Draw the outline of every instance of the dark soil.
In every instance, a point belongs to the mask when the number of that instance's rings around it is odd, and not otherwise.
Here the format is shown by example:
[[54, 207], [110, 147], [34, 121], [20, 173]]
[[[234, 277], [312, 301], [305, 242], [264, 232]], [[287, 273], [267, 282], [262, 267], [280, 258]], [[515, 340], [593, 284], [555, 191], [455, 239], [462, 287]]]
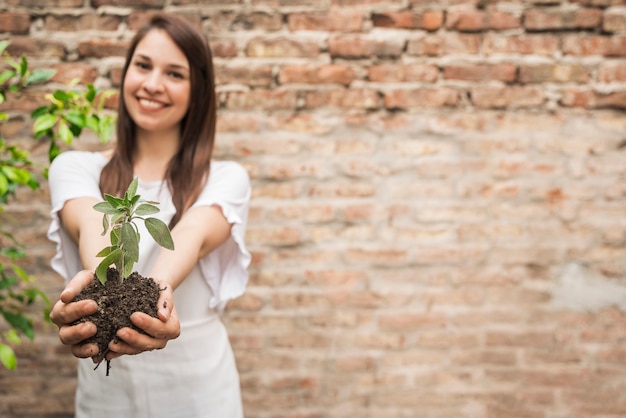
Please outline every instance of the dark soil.
[[[121, 281], [118, 272], [115, 268], [108, 268], [106, 285], [102, 284], [95, 275], [91, 283], [86, 287], [75, 297], [74, 301], [93, 299], [98, 305], [98, 311], [93, 315], [82, 318], [78, 322], [91, 321], [97, 326], [97, 334], [82, 343], [96, 343], [99, 348], [97, 368], [109, 350], [108, 345], [110, 341], [117, 339], [116, 334], [119, 329], [128, 326], [140, 332], [144, 332], [133, 325], [130, 319], [131, 314], [135, 312], [143, 312], [153, 317], [157, 317], [157, 304], [160, 290], [154, 279], [144, 277], [136, 272], [132, 273], [129, 277]], [[110, 364], [107, 360], [107, 376], [109, 373]]]

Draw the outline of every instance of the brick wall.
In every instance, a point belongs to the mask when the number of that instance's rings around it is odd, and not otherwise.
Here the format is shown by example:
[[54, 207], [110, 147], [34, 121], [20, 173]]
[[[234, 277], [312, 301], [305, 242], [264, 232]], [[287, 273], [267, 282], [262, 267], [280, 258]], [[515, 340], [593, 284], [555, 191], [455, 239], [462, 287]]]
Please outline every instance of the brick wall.
[[[230, 305], [225, 317], [240, 368], [248, 418], [398, 417], [441, 418], [618, 418], [626, 413], [626, 0], [226, 0], [0, 0], [0, 38], [12, 38], [12, 54], [26, 53], [36, 65], [58, 68], [57, 84], [77, 77], [102, 87], [117, 86], [126, 44], [149, 10], [164, 8], [186, 16], [208, 32], [215, 56], [220, 102], [218, 157], [240, 161], [250, 172], [254, 189], [247, 242], [254, 256], [248, 293]], [[73, 360], [49, 326], [41, 325], [36, 342], [21, 347], [19, 369], [13, 374], [0, 370], [0, 417], [68, 417], [72, 415]], [[45, 191], [22, 194], [7, 208], [19, 236], [29, 243], [29, 268], [54, 299], [63, 284], [48, 268], [53, 248], [46, 239], [48, 201]], [[43, 99], [39, 91], [14, 102], [4, 135], [29, 144], [29, 112]], [[45, 146], [32, 152], [43, 163]], [[86, 139], [76, 146], [97, 147]]]

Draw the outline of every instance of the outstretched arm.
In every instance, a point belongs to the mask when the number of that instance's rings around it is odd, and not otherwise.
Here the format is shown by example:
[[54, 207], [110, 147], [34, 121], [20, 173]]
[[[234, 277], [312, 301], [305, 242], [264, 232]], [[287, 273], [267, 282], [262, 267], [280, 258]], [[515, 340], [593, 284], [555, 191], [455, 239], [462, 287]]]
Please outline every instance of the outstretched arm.
[[[175, 247], [174, 251], [162, 249], [149, 275], [159, 282], [161, 287], [167, 286], [170, 292], [180, 285], [196, 264], [198, 260], [216, 248], [228, 238], [231, 226], [224, 216], [219, 206], [200, 206], [188, 210], [171, 232]], [[136, 312], [131, 317], [132, 322], [150, 335], [145, 335], [127, 327], [120, 329], [117, 334], [119, 341], [110, 343], [109, 348], [114, 352], [120, 354], [134, 354], [145, 351], [145, 347], [152, 347], [154, 340], [170, 337], [173, 330], [161, 327], [158, 320], [140, 312]], [[175, 308], [171, 317], [176, 317]], [[159, 308], [164, 308], [160, 303]]]

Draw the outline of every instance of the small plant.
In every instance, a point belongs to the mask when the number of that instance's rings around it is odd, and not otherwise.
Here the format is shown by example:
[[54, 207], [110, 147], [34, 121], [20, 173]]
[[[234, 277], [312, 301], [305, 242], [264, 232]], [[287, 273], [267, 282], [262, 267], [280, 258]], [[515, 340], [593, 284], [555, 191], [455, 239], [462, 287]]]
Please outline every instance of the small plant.
[[140, 195], [136, 194], [139, 179], [135, 178], [128, 187], [123, 199], [108, 194], [104, 195], [105, 201], [94, 205], [94, 209], [104, 214], [103, 219], [103, 237], [109, 230], [111, 245], [100, 251], [96, 256], [104, 258], [98, 266], [95, 273], [101, 283], [105, 284], [107, 280], [107, 272], [110, 265], [114, 264], [122, 280], [131, 274], [134, 264], [139, 261], [139, 245], [140, 235], [135, 220], [143, 220], [147, 230], [155, 241], [161, 246], [174, 251], [174, 244], [168, 226], [158, 218], [145, 217], [159, 212], [158, 202], [148, 201], [142, 201]]

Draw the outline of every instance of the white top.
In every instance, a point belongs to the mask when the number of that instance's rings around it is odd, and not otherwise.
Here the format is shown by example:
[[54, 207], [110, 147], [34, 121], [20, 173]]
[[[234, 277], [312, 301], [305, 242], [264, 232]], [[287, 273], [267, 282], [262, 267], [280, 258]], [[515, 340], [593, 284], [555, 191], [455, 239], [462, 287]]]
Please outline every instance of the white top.
[[[106, 367], [104, 363], [95, 371], [90, 359], [80, 360], [76, 405], [76, 416], [97, 417], [101, 416], [132, 417], [195, 417], [238, 418], [242, 416], [239, 380], [228, 337], [219, 316], [228, 301], [243, 294], [248, 280], [247, 270], [251, 257], [245, 246], [244, 239], [250, 199], [250, 182], [246, 171], [238, 163], [214, 161], [212, 165], [208, 183], [193, 206], [217, 204], [232, 227], [230, 236], [224, 243], [200, 260], [189, 275], [174, 292], [174, 301], [181, 324], [181, 336], [169, 342], [164, 349], [133, 356], [123, 356], [112, 361], [110, 375], [105, 377]], [[56, 244], [56, 252], [51, 263], [53, 269], [68, 281], [82, 268], [77, 247], [60, 224], [58, 213], [67, 200], [80, 197], [93, 197], [103, 201], [98, 185], [100, 172], [108, 160], [103, 154], [81, 151], [67, 151], [58, 156], [50, 166], [49, 179], [52, 207], [48, 238]], [[143, 200], [159, 201], [160, 212], [154, 215], [168, 224], [175, 211], [169, 190], [164, 182], [145, 182], [139, 179], [137, 192]], [[138, 261], [133, 270], [147, 275], [161, 248], [154, 242], [142, 222], [137, 222], [141, 235]]]

